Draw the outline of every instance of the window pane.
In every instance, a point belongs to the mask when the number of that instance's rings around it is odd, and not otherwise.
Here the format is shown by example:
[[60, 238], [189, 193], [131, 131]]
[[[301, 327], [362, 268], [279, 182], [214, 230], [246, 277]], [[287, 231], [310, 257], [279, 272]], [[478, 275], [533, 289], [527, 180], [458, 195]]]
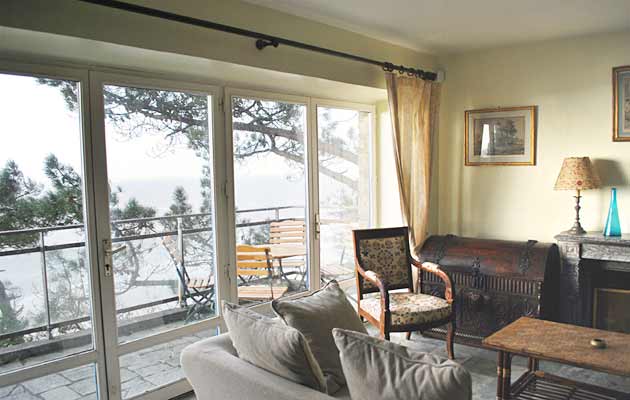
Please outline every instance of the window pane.
[[341, 280], [351, 278], [354, 270], [354, 253], [352, 245], [352, 230], [370, 226], [370, 156], [371, 114], [367, 112], [327, 107], [317, 107], [320, 222], [320, 268], [322, 279], [326, 281], [333, 279]]
[[[290, 293], [306, 290], [308, 286], [307, 274], [308, 270], [306, 244], [306, 192], [305, 156], [306, 106], [302, 104], [237, 97], [232, 97], [235, 190], [236, 202], [237, 266], [239, 302], [248, 304], [267, 301]], [[249, 248], [245, 246], [254, 246], [258, 248]]]
[[0, 148], [0, 373], [27, 367], [57, 358], [92, 349], [92, 336], [89, 264], [85, 248], [83, 192], [82, 138], [79, 83], [73, 81], [0, 74], [0, 135], [3, 139]]
[[103, 87], [104, 97], [108, 176], [110, 188], [110, 218], [114, 257], [113, 269], [120, 343], [140, 338], [216, 315], [215, 283], [214, 204], [212, 184], [211, 97], [205, 94], [112, 85]]

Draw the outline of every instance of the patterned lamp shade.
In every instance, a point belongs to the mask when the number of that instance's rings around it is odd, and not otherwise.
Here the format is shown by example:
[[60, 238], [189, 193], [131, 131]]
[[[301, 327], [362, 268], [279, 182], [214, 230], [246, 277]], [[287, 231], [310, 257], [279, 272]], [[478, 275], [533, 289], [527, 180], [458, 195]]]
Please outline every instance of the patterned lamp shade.
[[565, 158], [554, 188], [556, 190], [585, 190], [598, 188], [601, 184], [599, 177], [592, 164], [589, 157], [568, 157], [570, 158]]

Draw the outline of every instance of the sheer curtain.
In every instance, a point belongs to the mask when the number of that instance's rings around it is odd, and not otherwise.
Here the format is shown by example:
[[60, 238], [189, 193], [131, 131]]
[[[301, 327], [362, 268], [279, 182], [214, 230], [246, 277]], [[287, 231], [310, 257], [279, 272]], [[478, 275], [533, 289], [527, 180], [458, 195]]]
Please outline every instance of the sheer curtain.
[[427, 235], [428, 228], [432, 154], [432, 139], [437, 135], [440, 93], [441, 84], [416, 78], [399, 75], [395, 73], [386, 73], [386, 79], [389, 105], [393, 131], [396, 165], [400, 195], [402, 213], [406, 223], [409, 227], [413, 249], [417, 254]]

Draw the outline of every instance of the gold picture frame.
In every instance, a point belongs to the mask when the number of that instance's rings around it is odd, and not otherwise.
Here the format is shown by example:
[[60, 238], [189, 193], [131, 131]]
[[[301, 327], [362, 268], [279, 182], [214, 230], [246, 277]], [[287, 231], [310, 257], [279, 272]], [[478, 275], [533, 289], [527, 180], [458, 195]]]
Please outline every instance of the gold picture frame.
[[465, 111], [465, 166], [533, 166], [536, 162], [536, 106], [521, 106], [517, 107], [499, 107]]
[[621, 66], [613, 68], [612, 78], [613, 92], [613, 141], [618, 142], [630, 141], [630, 66]]

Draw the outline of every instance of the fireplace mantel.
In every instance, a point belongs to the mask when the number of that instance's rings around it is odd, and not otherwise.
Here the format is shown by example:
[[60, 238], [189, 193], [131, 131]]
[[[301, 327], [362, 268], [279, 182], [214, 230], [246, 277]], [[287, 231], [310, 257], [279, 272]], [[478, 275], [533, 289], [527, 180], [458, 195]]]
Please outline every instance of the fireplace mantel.
[[584, 326], [592, 326], [593, 320], [593, 292], [597, 274], [605, 270], [611, 270], [630, 273], [630, 234], [626, 234], [620, 237], [604, 237], [601, 232], [589, 232], [583, 235], [576, 235], [564, 232], [554, 237], [558, 242], [562, 258], [560, 308], [561, 321]]

